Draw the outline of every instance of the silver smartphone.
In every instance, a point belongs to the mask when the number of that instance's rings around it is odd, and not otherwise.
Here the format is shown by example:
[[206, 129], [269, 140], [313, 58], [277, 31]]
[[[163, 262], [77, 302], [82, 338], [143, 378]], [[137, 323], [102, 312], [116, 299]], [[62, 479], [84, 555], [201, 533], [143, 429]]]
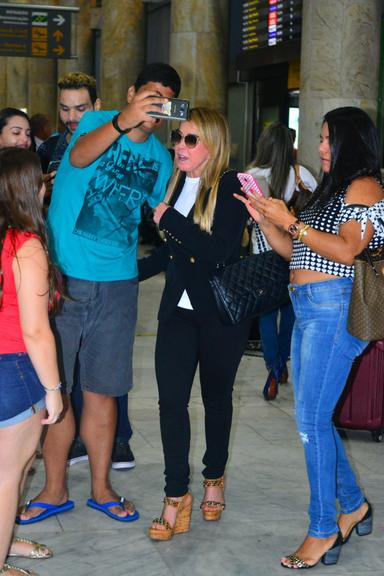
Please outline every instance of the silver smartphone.
[[158, 104], [159, 110], [158, 112], [148, 112], [148, 114], [154, 117], [171, 120], [171, 119], [178, 120], [187, 120], [188, 116], [189, 105], [189, 101], [181, 99], [173, 98], [174, 99], [169, 99], [166, 103]]

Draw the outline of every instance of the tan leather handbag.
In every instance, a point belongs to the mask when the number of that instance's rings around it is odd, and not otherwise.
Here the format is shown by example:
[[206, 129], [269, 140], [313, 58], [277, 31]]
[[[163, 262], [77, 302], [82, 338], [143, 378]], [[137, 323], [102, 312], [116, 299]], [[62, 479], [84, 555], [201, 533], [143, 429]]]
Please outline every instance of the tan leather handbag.
[[354, 267], [354, 279], [349, 308], [348, 321], [348, 331], [353, 335], [363, 340], [372, 341], [384, 339], [384, 245], [374, 250], [364, 250], [359, 256], [355, 258]]

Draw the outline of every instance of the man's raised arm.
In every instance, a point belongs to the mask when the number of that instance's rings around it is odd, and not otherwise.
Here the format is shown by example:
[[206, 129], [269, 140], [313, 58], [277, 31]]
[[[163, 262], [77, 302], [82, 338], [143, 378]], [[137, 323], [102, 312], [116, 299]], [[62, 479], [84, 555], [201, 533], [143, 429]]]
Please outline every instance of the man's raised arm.
[[116, 139], [138, 127], [143, 122], [147, 122], [155, 123], [157, 120], [147, 113], [158, 111], [158, 105], [167, 102], [169, 99], [160, 97], [157, 92], [145, 90], [135, 93], [133, 86], [128, 90], [128, 103], [114, 119], [95, 129], [90, 132], [83, 135], [76, 141], [70, 153], [70, 160], [71, 164], [77, 167], [84, 167], [89, 165], [110, 147]]

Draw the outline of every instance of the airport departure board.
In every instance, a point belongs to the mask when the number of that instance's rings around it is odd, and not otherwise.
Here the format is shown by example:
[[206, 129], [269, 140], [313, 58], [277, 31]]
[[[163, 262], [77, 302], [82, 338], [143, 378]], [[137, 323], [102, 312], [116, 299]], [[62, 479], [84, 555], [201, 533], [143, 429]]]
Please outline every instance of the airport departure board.
[[302, 9], [302, 0], [244, 0], [242, 6], [242, 15], [241, 46], [243, 53], [251, 50], [276, 46], [284, 42], [294, 40], [300, 39], [301, 35]]

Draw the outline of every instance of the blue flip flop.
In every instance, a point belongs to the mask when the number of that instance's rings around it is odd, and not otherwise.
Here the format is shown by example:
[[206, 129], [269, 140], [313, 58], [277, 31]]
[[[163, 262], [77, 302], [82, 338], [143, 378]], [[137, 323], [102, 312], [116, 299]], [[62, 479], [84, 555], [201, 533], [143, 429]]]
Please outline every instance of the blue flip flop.
[[121, 506], [122, 510], [124, 507], [125, 497], [121, 497], [119, 501], [112, 501], [101, 504], [96, 502], [94, 499], [90, 498], [87, 501], [87, 506], [91, 507], [104, 513], [108, 516], [115, 520], [123, 522], [133, 522], [139, 518], [139, 514], [137, 510], [131, 515], [128, 515], [124, 517], [119, 516], [111, 512], [109, 508], [113, 506]]
[[67, 500], [64, 504], [55, 505], [43, 502], [34, 502], [28, 501], [24, 508], [24, 512], [31, 508], [42, 508], [45, 510], [36, 516], [26, 520], [21, 519], [19, 515], [16, 518], [16, 523], [20, 525], [24, 525], [31, 524], [38, 522], [55, 515], [66, 512], [74, 508], [75, 504], [73, 500]]

